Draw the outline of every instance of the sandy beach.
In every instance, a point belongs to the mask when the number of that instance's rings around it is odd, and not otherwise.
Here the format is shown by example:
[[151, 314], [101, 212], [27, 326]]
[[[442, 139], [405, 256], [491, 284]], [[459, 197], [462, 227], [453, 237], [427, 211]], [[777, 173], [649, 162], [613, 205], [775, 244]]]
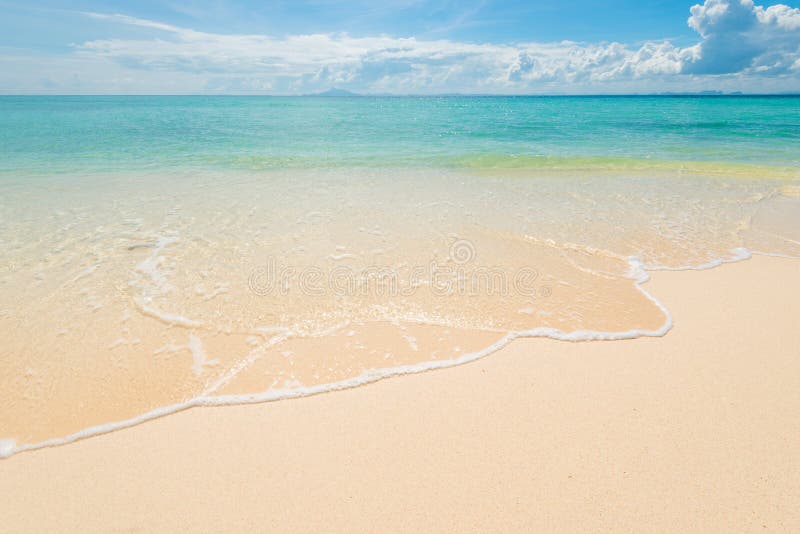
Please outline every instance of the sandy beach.
[[797, 531], [800, 526], [800, 344], [798, 334], [800, 262], [759, 256], [750, 260], [704, 271], [656, 272], [646, 287], [670, 308], [676, 325], [665, 337], [624, 341], [571, 343], [542, 339], [522, 339], [482, 360], [455, 368], [390, 379], [352, 390], [260, 405], [195, 409], [65, 446], [18, 454], [0, 462], [1, 526], [5, 532], [78, 531], [148, 532], [157, 531], [512, 531]]
[[44, 0], [0, 2], [0, 444], [0, 534], [111, 532], [171, 533], [308, 532], [800, 532], [800, 4], [778, 0], [697, 0], [690, 2], [440, 2], [189, 0], [149, 2], [83, 0], [78, 7]]

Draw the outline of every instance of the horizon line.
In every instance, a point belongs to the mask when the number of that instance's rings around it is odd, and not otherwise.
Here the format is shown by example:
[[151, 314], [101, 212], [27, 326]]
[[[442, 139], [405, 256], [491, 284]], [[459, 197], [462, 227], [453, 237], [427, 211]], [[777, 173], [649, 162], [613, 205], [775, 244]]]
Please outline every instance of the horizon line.
[[780, 92], [724, 92], [708, 91], [688, 92], [632, 93], [578, 93], [574, 94], [560, 93], [514, 93], [459, 93], [455, 92], [439, 93], [354, 93], [337, 95], [321, 93], [291, 94], [247, 93], [6, 93], [0, 92], [0, 97], [136, 97], [166, 97], [170, 96], [181, 97], [195, 96], [200, 97], [260, 97], [283, 98], [335, 98], [406, 97], [424, 98], [429, 97], [566, 97], [666, 97], [682, 96], [705, 97], [732, 97], [753, 96], [757, 97], [778, 96], [800, 96], [800, 91]]

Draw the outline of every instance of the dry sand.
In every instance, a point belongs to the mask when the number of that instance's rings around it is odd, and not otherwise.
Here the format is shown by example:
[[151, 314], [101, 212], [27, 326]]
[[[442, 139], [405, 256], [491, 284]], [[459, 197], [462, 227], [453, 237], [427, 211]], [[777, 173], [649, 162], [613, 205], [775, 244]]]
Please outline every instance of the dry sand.
[[616, 342], [568, 343], [542, 339], [521, 340], [480, 361], [452, 369], [396, 378], [353, 390], [269, 404], [190, 410], [125, 430], [60, 447], [19, 454], [0, 463], [0, 530], [7, 532], [82, 531], [150, 532], [155, 531], [507, 531], [511, 530], [606, 531], [800, 531], [800, 262], [759, 256], [753, 260], [700, 272], [658, 272], [646, 287], [672, 310], [676, 327], [665, 337]]

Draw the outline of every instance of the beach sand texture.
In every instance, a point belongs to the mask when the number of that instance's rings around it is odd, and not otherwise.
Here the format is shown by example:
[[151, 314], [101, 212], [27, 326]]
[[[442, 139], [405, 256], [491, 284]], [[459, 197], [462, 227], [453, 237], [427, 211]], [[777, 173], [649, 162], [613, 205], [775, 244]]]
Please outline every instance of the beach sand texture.
[[250, 531], [524, 531], [749, 532], [800, 531], [800, 340], [796, 331], [800, 308], [800, 262], [776, 258], [756, 257], [707, 271], [657, 272], [645, 287], [667, 305], [675, 318], [675, 326], [665, 337], [606, 342], [562, 342], [546, 339], [521, 339], [484, 359], [454, 368], [384, 380], [368, 386], [294, 400], [255, 405], [193, 409], [127, 429], [59, 447], [21, 453], [0, 462], [0, 529], [6, 532], [83, 531], [140, 532], [167, 531], [217, 532]]

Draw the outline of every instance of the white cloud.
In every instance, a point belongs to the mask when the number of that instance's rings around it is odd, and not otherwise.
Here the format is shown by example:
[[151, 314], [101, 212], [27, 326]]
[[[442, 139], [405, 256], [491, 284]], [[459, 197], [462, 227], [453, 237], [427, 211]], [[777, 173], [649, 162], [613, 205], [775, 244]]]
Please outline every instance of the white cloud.
[[704, 39], [690, 51], [691, 55], [684, 67], [684, 72], [698, 74], [721, 74], [751, 71], [762, 73], [780, 74], [790, 70], [800, 56], [800, 10], [781, 4], [766, 7], [754, 5], [753, 0], [706, 0], [703, 5], [696, 5], [691, 8], [691, 16], [688, 21], [690, 27], [695, 29]]
[[[443, 39], [400, 38], [387, 36], [357, 37], [342, 33], [277, 36], [208, 33], [124, 15], [87, 13], [93, 19], [143, 28], [149, 38], [92, 40], [75, 45], [68, 60], [52, 58], [50, 69], [41, 58], [31, 69], [26, 82], [33, 89], [43, 78], [65, 90], [81, 91], [75, 81], [76, 70], [84, 89], [88, 84], [100, 92], [265, 92], [283, 94], [311, 92], [336, 86], [364, 92], [417, 93], [458, 92], [497, 93], [578, 92], [613, 92], [716, 89], [768, 91], [800, 90], [800, 10], [779, 4], [767, 7], [757, 6], [750, 0], [709, 0], [692, 8], [688, 24], [701, 36], [697, 45], [681, 48], [668, 41], [650, 41], [639, 44], [574, 42], [497, 44], [460, 42]], [[0, 72], [0, 88], [9, 85], [14, 72], [27, 72], [22, 60]], [[72, 65], [73, 78], [58, 77], [58, 62]], [[0, 55], [0, 61], [8, 65], [13, 59]]]
[[242, 78], [261, 77], [270, 87], [279, 91], [312, 90], [337, 85], [348, 85], [360, 90], [375, 90], [397, 92], [439, 92], [443, 91], [518, 92], [528, 90], [538, 82], [553, 82], [590, 84], [678, 73], [681, 67], [679, 50], [667, 42], [645, 44], [638, 48], [631, 48], [619, 43], [585, 44], [571, 42], [553, 43], [525, 43], [513, 45], [479, 44], [440, 40], [424, 40], [383, 36], [371, 37], [355, 37], [345, 34], [297, 35], [279, 39], [263, 35], [229, 35], [204, 33], [126, 16], [91, 14], [95, 17], [158, 30], [164, 34], [148, 40], [94, 40], [75, 46], [79, 56], [110, 59], [130, 69], [213, 74], [215, 87], [224, 88], [224, 76], [230, 76], [233, 85], [239, 85]]

